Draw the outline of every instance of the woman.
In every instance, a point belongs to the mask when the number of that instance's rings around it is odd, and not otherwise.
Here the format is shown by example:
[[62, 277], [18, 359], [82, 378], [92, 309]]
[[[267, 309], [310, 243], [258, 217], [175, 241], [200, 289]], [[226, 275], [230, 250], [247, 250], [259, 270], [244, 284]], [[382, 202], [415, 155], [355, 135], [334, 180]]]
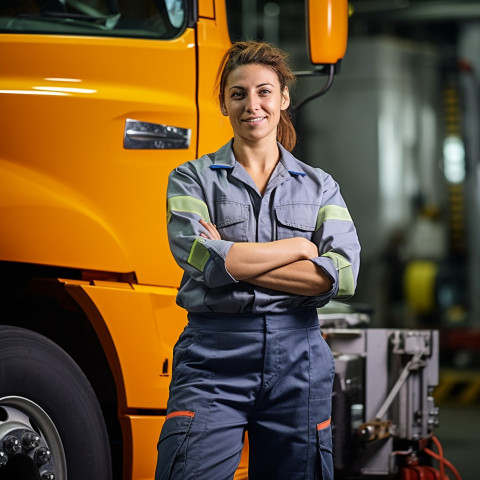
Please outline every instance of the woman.
[[238, 464], [246, 430], [250, 441], [249, 478], [261, 480], [329, 479], [333, 477], [330, 414], [334, 366], [333, 357], [320, 332], [316, 308], [324, 305], [333, 297], [348, 297], [354, 293], [358, 269], [360, 249], [355, 229], [336, 184], [328, 174], [301, 162], [288, 152], [295, 146], [296, 135], [288, 114], [290, 103], [289, 86], [295, 81], [284, 52], [264, 42], [236, 42], [225, 55], [219, 70], [219, 99], [222, 113], [229, 117], [234, 133], [233, 139], [218, 151], [182, 165], [170, 174], [168, 189], [168, 228], [171, 251], [184, 272], [176, 302], [188, 311], [188, 324], [175, 346], [172, 378], [166, 420], [159, 439], [156, 479], [195, 479], [216, 480], [231, 479]]

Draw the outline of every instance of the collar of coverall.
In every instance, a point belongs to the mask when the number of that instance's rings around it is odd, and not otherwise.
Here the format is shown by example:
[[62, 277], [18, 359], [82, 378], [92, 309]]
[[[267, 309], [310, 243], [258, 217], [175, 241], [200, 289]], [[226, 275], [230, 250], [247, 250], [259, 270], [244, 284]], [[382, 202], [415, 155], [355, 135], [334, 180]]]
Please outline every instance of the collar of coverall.
[[[228, 143], [219, 149], [214, 155], [213, 162], [209, 167], [211, 170], [230, 169], [234, 168], [236, 161], [232, 150], [233, 138]], [[280, 152], [280, 161], [291, 176], [297, 177], [298, 176], [307, 176], [297, 159], [278, 142], [277, 142]]]

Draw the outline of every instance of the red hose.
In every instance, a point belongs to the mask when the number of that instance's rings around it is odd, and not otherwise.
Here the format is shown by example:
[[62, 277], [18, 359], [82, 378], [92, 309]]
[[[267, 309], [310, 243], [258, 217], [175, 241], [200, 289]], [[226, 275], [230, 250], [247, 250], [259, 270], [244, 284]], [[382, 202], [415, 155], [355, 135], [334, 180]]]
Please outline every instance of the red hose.
[[435, 436], [432, 436], [432, 440], [435, 444], [438, 450], [438, 454], [428, 448], [424, 448], [424, 452], [431, 456], [435, 459], [439, 461], [440, 469], [440, 476], [441, 480], [448, 480], [448, 478], [445, 474], [445, 465], [449, 468], [455, 477], [456, 480], [461, 480], [461, 477], [459, 473], [452, 463], [445, 459], [443, 455], [443, 450], [439, 441]]

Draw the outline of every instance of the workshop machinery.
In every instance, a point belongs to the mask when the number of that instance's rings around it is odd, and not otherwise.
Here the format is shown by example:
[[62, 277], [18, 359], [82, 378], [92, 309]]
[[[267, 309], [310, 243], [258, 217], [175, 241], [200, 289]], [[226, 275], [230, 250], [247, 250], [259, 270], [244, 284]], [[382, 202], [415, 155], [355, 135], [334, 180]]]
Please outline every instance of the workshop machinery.
[[[368, 328], [368, 315], [347, 310], [343, 307], [337, 314], [332, 308], [318, 310], [322, 331], [334, 355], [336, 369], [332, 407], [332, 417], [334, 446], [333, 450], [336, 478], [354, 479], [371, 478], [400, 478], [404, 480], [437, 479], [446, 479], [446, 469], [459, 480], [459, 476], [454, 466], [441, 456], [441, 447], [433, 433], [439, 424], [439, 408], [435, 405], [433, 391], [439, 380], [439, 334], [437, 330]], [[432, 466], [432, 462], [434, 458], [439, 461], [439, 468]], [[440, 455], [433, 451], [440, 448]]]

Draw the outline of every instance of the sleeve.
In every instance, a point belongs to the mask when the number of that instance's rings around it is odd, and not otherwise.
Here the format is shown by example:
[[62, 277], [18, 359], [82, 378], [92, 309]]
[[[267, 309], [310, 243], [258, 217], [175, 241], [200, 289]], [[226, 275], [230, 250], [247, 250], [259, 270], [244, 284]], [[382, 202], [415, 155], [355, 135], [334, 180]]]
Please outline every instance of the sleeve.
[[205, 198], [203, 189], [198, 178], [197, 171], [188, 163], [177, 168], [170, 173], [167, 190], [167, 224], [168, 238], [171, 251], [178, 265], [193, 279], [210, 288], [232, 284], [237, 282], [228, 272], [225, 265], [225, 258], [234, 242], [219, 240], [212, 240], [199, 236], [205, 230], [199, 222], [200, 218], [210, 223], [210, 213]]
[[318, 247], [320, 256], [311, 260], [329, 275], [333, 281], [333, 286], [329, 294], [330, 298], [349, 298], [354, 294], [359, 270], [360, 258], [360, 245], [355, 227], [344, 200], [340, 193], [339, 186], [330, 175], [324, 173], [324, 191], [321, 206], [319, 210], [313, 241]]

